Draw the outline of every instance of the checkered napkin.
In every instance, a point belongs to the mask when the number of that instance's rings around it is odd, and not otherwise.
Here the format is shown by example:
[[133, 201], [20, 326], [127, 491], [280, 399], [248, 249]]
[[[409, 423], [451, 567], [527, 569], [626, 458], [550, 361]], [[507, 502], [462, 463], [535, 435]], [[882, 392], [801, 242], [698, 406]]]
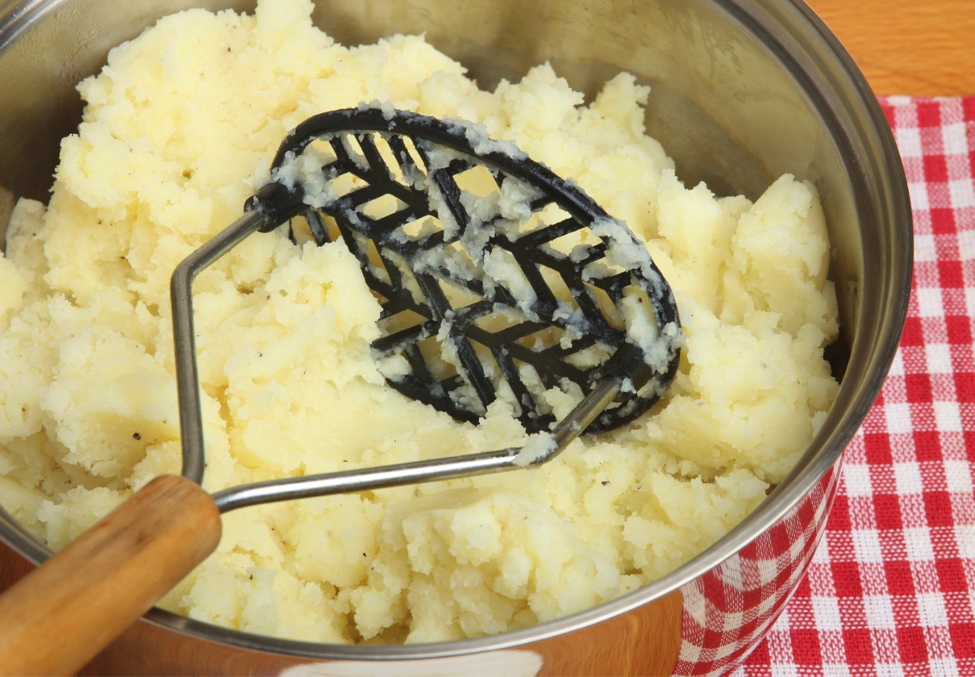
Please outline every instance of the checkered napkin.
[[880, 99], [904, 161], [913, 208], [915, 257], [913, 291], [900, 348], [879, 399], [845, 453], [837, 499], [822, 542], [800, 587], [771, 631], [733, 677], [777, 675], [975, 677], [975, 347], [975, 97], [927, 99], [892, 97]]

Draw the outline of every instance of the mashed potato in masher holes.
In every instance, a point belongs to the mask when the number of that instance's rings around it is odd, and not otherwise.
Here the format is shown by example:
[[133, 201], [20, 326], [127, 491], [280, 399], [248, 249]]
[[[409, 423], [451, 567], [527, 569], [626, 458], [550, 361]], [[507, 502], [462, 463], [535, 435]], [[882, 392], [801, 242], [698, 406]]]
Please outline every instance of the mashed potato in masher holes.
[[[546, 64], [487, 93], [464, 76], [464, 68], [416, 37], [396, 36], [356, 49], [340, 46], [311, 24], [308, 0], [260, 2], [254, 17], [194, 10], [167, 18], [140, 37], [113, 50], [103, 71], [78, 87], [87, 104], [78, 133], [65, 139], [49, 206], [22, 199], [12, 216], [0, 278], [0, 503], [31, 531], [59, 549], [152, 477], [179, 471], [179, 440], [168, 282], [176, 263], [240, 215], [244, 201], [268, 176], [271, 157], [288, 130], [310, 115], [378, 99], [427, 114], [475, 121], [577, 183], [642, 238], [675, 291], [684, 324], [683, 362], [667, 399], [637, 422], [607, 435], [578, 440], [554, 463], [501, 475], [247, 508], [227, 515], [220, 549], [166, 597], [163, 606], [199, 619], [252, 632], [326, 642], [419, 642], [469, 637], [529, 626], [609, 600], [671, 571], [713, 543], [758, 505], [809, 444], [838, 389], [822, 351], [837, 333], [835, 290], [827, 279], [828, 241], [818, 197], [811, 186], [783, 176], [756, 202], [683, 186], [659, 143], [644, 135], [643, 108], [650, 90], [621, 73], [588, 105]], [[526, 437], [506, 404], [497, 402], [478, 426], [462, 424], [385, 386], [369, 351], [380, 309], [343, 244], [297, 246], [282, 231], [252, 236], [195, 283], [209, 490], [264, 479], [495, 449], [523, 443]], [[554, 391], [550, 403], [561, 416], [572, 403]]]

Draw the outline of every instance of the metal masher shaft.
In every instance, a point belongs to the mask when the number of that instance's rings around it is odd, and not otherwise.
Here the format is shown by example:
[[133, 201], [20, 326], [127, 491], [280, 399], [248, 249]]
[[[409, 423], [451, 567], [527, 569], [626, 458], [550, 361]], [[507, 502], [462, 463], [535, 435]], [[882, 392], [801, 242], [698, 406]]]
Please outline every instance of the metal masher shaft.
[[[520, 448], [508, 448], [503, 450], [324, 474], [266, 481], [230, 488], [213, 494], [213, 499], [221, 513], [240, 508], [277, 501], [365, 491], [425, 482], [493, 473], [525, 467], [517, 462]], [[552, 430], [553, 445], [527, 464], [538, 465], [549, 460], [567, 447], [619, 394], [622, 385], [614, 378], [605, 378]]]
[[202, 485], [205, 463], [200, 392], [196, 355], [192, 300], [192, 284], [197, 274], [262, 226], [269, 219], [262, 210], [253, 210], [248, 212], [182, 261], [174, 271], [171, 281], [171, 300], [173, 311], [174, 350], [176, 354], [176, 370], [182, 451], [182, 475]]

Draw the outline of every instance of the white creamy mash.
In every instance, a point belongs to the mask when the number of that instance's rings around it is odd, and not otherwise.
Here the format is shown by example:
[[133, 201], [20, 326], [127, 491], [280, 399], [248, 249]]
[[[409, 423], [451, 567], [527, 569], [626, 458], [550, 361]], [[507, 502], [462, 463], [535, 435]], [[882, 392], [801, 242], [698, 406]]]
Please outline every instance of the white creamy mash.
[[[659, 143], [643, 134], [648, 89], [621, 73], [588, 105], [546, 63], [488, 93], [465, 76], [464, 68], [416, 37], [394, 36], [373, 45], [346, 49], [311, 24], [308, 0], [261, 1], [254, 16], [193, 10], [163, 19], [144, 35], [113, 50], [103, 71], [78, 86], [87, 104], [78, 133], [65, 139], [49, 205], [22, 199], [11, 218], [6, 255], [0, 262], [0, 503], [33, 533], [59, 549], [148, 480], [179, 469], [179, 441], [168, 282], [176, 263], [240, 215], [243, 203], [268, 176], [270, 159], [289, 129], [310, 115], [377, 99], [434, 116], [471, 120], [574, 181], [644, 240], [675, 291], [685, 329], [681, 368], [666, 400], [633, 424], [610, 434], [578, 440], [550, 465], [500, 475], [248, 508], [226, 515], [220, 549], [166, 597], [163, 606], [194, 618], [252, 632], [326, 642], [422, 642], [475, 636], [528, 626], [604, 602], [668, 573], [717, 540], [759, 504], [809, 444], [838, 389], [822, 351], [837, 333], [835, 293], [827, 275], [828, 245], [820, 203], [813, 187], [784, 175], [755, 204], [743, 197], [716, 198], [704, 185], [685, 188]], [[297, 246], [279, 232], [253, 236], [197, 279], [196, 313], [210, 490], [263, 479], [495, 449], [523, 443], [526, 436], [504, 401], [491, 406], [479, 426], [462, 424], [387, 387], [369, 353], [380, 309], [343, 244]], [[560, 416], [573, 404], [569, 396], [553, 390], [547, 398]]]

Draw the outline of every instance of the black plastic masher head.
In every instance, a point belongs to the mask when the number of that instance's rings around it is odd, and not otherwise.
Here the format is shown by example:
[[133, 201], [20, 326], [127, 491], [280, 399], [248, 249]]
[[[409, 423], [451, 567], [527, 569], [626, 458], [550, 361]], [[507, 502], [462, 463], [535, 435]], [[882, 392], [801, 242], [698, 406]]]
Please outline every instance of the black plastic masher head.
[[[515, 403], [521, 421], [530, 432], [548, 429], [554, 420], [539, 398], [544, 389], [575, 384], [584, 394], [609, 373], [630, 380], [620, 402], [604, 411], [588, 428], [592, 433], [612, 429], [639, 416], [656, 401], [675, 371], [679, 354], [679, 318], [672, 294], [646, 250], [621, 223], [615, 221], [574, 184], [563, 180], [510, 144], [491, 141], [481, 129], [406, 112], [365, 107], [315, 116], [300, 125], [281, 146], [273, 164], [275, 181], [257, 195], [253, 207], [280, 200], [280, 185], [302, 204], [311, 235], [322, 245], [338, 233], [358, 260], [367, 284], [381, 300], [384, 335], [372, 345], [379, 362], [401, 355], [400, 368], [383, 370], [393, 388], [462, 420], [476, 421], [504, 387]], [[648, 304], [654, 323], [639, 327], [658, 336], [628, 336], [627, 321], [640, 322], [638, 314], [623, 312], [629, 297]], [[302, 159], [316, 141], [324, 146]]]
[[[680, 321], [673, 293], [642, 244], [571, 181], [563, 180], [509, 143], [491, 140], [483, 129], [466, 123], [444, 121], [383, 106], [364, 106], [312, 116], [293, 130], [282, 143], [273, 162], [271, 178], [248, 203], [245, 216], [181, 264], [172, 281], [185, 475], [202, 478], [203, 456], [189, 286], [194, 275], [255, 230], [269, 231], [291, 221], [291, 238], [312, 238], [320, 245], [340, 238], [358, 260], [366, 283], [380, 300], [382, 336], [371, 346], [381, 371], [395, 389], [464, 421], [477, 421], [498, 397], [508, 402], [528, 432], [552, 432], [526, 457], [518, 448], [472, 455], [448, 471], [449, 459], [396, 466], [367, 488], [494, 471], [551, 458], [582, 432], [604, 432], [636, 419], [658, 400], [676, 373], [680, 352]], [[343, 480], [339, 489], [312, 488], [314, 478], [275, 481], [265, 497], [233, 498], [233, 506], [361, 488], [364, 470], [324, 477], [355, 476], [354, 487]], [[583, 401], [557, 424], [545, 393], [552, 388], [575, 392]], [[306, 485], [301, 490], [282, 490], [281, 482]]]

